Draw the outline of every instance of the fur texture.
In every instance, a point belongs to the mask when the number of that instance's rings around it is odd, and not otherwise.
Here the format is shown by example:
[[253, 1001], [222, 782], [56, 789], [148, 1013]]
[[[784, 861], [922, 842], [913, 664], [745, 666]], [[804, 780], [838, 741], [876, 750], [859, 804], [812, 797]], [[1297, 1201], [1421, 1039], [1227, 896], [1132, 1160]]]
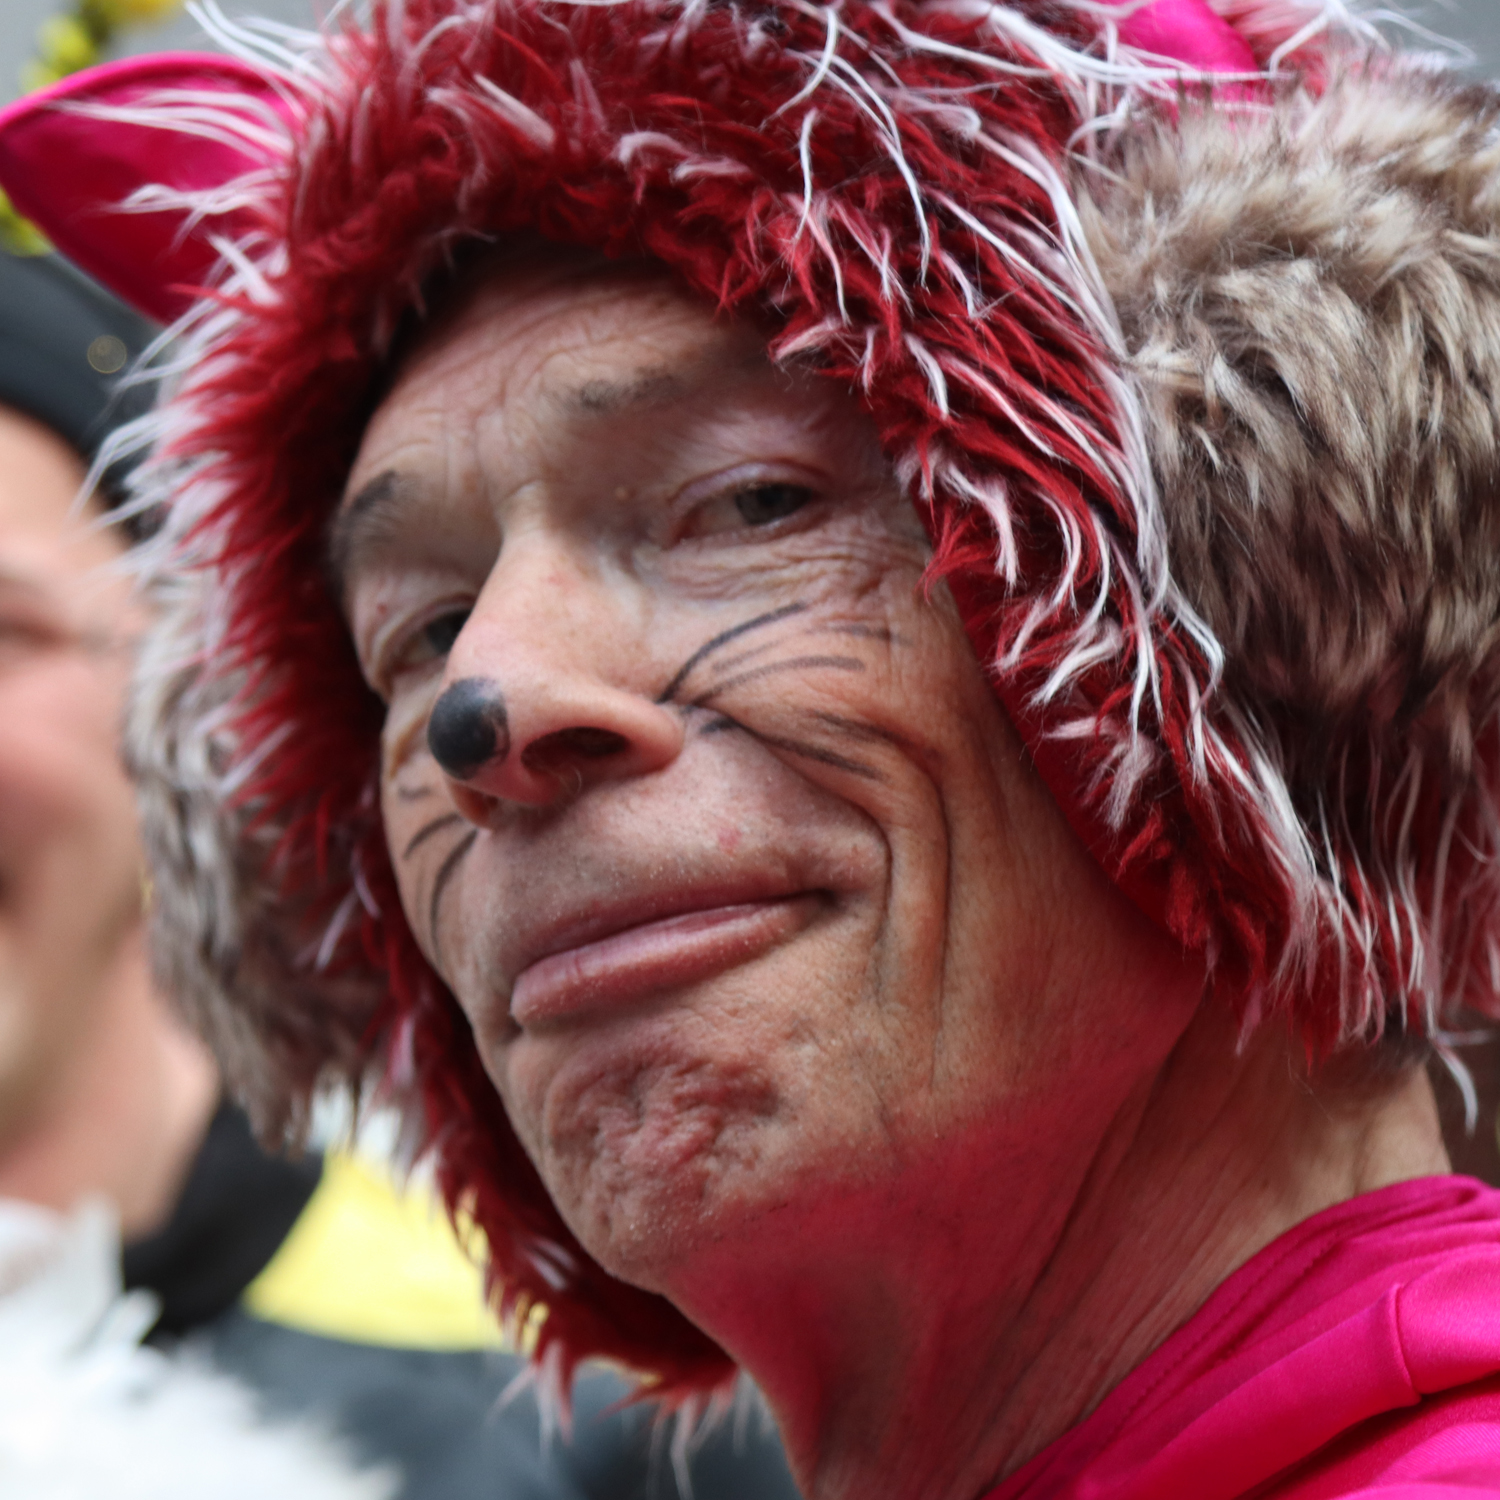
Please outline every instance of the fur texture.
[[1339, 1039], [1376, 1034], [1389, 1021], [1433, 1034], [1457, 1001], [1495, 1009], [1496, 712], [1500, 705], [1500, 225], [1500, 150], [1493, 93], [1368, 58], [1337, 73], [1321, 94], [1284, 88], [1273, 109], [1240, 118], [1188, 103], [1179, 121], [1122, 136], [1115, 172], [1080, 183], [1085, 228], [1121, 323], [1167, 520], [1172, 571], [1223, 653], [1216, 707], [1284, 789], [1299, 826], [1297, 884], [1306, 891], [1307, 948], [1287, 950], [1279, 979], [1338, 1007]]
[[[521, 231], [661, 261], [722, 310], [765, 326], [772, 351], [859, 389], [935, 540], [934, 572], [949, 580], [980, 656], [1064, 810], [1116, 880], [1184, 943], [1206, 953], [1249, 1024], [1275, 1013], [1325, 1051], [1401, 1027], [1434, 1033], [1460, 1001], [1495, 1008], [1495, 467], [1497, 308], [1493, 99], [1369, 49], [1365, 37], [1292, 0], [1217, 0], [1276, 78], [1208, 101], [1193, 82], [1121, 50], [1100, 8], [1073, 0], [736, 8], [661, 0], [569, 7], [538, 0], [413, 0], [377, 10], [372, 30], [312, 40], [280, 76], [290, 115], [281, 163], [181, 206], [243, 227], [211, 297], [189, 315], [176, 392], [155, 422], [140, 498], [168, 515], [149, 570], [164, 614], [145, 654], [129, 732], [157, 874], [159, 954], [269, 1131], [295, 1130], [319, 1080], [381, 1078], [436, 1148], [444, 1190], [487, 1230], [502, 1307], [549, 1306], [538, 1355], [560, 1381], [578, 1356], [600, 1352], [638, 1366], [673, 1400], [723, 1384], [725, 1357], [664, 1303], [613, 1281], [571, 1240], [504, 1119], [455, 1005], [417, 952], [400, 910], [374, 798], [378, 706], [361, 685], [322, 570], [323, 531], [394, 333], [462, 243]], [[197, 98], [152, 104], [158, 126], [204, 119]], [[250, 128], [219, 104], [218, 131]]]

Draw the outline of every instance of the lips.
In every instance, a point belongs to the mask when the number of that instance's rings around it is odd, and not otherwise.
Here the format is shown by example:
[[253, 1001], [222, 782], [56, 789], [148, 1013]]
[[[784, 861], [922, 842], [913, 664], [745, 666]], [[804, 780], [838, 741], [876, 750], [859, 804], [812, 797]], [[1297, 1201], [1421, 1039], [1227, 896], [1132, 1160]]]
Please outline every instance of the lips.
[[510, 1011], [515, 1022], [526, 1029], [629, 1006], [658, 993], [697, 983], [750, 961], [789, 940], [811, 923], [828, 902], [827, 892], [764, 893], [730, 889], [697, 889], [613, 905], [561, 923], [534, 937], [512, 988]]

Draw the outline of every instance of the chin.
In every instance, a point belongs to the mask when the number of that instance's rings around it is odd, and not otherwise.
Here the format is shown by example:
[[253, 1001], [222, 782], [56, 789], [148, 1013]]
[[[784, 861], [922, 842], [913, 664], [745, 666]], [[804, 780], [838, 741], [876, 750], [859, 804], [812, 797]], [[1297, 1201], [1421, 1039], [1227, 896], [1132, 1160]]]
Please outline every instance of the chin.
[[581, 1048], [547, 1083], [539, 1132], [522, 1131], [556, 1204], [583, 1245], [612, 1274], [651, 1291], [668, 1291], [676, 1271], [708, 1244], [717, 1243], [755, 1214], [766, 1193], [784, 1106], [775, 1078], [758, 1060], [688, 1053], [670, 1037], [634, 1037], [629, 1044]]

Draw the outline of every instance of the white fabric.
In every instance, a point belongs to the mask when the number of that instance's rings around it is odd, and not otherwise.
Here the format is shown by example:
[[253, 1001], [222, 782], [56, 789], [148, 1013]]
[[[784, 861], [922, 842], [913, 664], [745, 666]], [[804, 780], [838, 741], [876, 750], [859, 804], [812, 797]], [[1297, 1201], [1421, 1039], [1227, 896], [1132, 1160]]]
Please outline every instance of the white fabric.
[[397, 1478], [386, 1470], [357, 1473], [329, 1440], [305, 1426], [269, 1425], [259, 1417], [252, 1394], [236, 1382], [197, 1363], [140, 1344], [156, 1315], [150, 1293], [122, 1291], [119, 1278], [119, 1243], [112, 1213], [102, 1202], [85, 1205], [67, 1218], [25, 1203], [0, 1200], [0, 1500], [390, 1500]]

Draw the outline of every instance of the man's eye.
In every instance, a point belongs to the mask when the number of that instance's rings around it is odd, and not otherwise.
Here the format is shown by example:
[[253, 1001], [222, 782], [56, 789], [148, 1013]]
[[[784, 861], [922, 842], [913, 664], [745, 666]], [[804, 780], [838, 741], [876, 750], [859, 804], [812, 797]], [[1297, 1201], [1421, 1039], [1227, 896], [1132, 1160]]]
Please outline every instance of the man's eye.
[[466, 609], [449, 611], [436, 617], [421, 629], [422, 642], [437, 656], [445, 656], [449, 653], [470, 616], [471, 610]]
[[448, 656], [472, 613], [469, 606], [455, 606], [443, 610], [422, 623], [398, 631], [385, 641], [377, 644], [368, 680], [380, 695], [389, 701], [395, 693], [401, 680], [414, 673], [425, 677], [435, 664], [439, 664]]
[[747, 487], [733, 495], [735, 507], [744, 522], [751, 526], [762, 526], [795, 513], [815, 498], [815, 492], [808, 487], [784, 482], [768, 482]]

